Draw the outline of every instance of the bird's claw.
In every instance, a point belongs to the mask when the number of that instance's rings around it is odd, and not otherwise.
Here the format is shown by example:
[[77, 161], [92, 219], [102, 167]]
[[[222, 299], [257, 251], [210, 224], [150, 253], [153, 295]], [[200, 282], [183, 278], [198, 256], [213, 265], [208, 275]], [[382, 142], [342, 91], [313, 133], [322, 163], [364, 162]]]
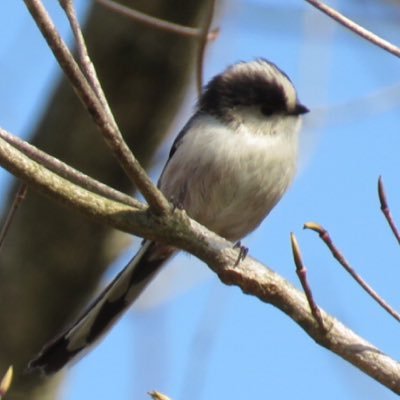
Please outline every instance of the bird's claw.
[[243, 246], [242, 246], [240, 241], [237, 241], [233, 247], [234, 249], [238, 248], [239, 250], [238, 256], [236, 261], [234, 265], [235, 267], [239, 265], [241, 261], [243, 261], [246, 257], [248, 253], [249, 249], [247, 247]]

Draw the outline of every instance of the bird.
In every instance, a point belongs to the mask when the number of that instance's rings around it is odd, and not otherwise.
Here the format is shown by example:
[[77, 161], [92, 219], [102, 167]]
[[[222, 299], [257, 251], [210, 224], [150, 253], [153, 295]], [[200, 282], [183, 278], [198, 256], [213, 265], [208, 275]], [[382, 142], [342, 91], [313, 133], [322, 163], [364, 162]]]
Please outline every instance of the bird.
[[[263, 58], [258, 58], [247, 62], [241, 61], [231, 65], [211, 79], [200, 95], [193, 114], [174, 141], [167, 161], [158, 182], [159, 189], [175, 205], [183, 208], [190, 217], [229, 241], [236, 243], [256, 229], [286, 192], [295, 175], [298, 155], [299, 139], [303, 116], [310, 110], [299, 101], [294, 85], [286, 74], [273, 63]], [[144, 239], [140, 250], [76, 321], [47, 344], [27, 366], [30, 371], [38, 369], [47, 376], [55, 373], [87, 351], [100, 339], [134, 302], [165, 263], [179, 250], [169, 245]]]

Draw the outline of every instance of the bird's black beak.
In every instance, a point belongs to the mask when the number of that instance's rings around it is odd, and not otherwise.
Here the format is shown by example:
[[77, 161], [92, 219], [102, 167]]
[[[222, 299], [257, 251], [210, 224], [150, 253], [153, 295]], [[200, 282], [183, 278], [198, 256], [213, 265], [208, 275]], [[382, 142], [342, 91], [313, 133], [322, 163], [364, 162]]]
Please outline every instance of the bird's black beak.
[[299, 103], [297, 103], [295, 107], [294, 114], [299, 115], [307, 113], [310, 111], [308, 108], [303, 105]]

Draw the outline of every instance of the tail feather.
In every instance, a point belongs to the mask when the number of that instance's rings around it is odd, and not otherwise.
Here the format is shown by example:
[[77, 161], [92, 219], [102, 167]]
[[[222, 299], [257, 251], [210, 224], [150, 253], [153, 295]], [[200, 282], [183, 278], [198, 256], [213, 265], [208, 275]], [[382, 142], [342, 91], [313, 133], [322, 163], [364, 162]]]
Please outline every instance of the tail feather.
[[160, 268], [175, 252], [174, 248], [148, 241], [145, 241], [140, 250], [130, 262], [103, 291], [79, 319], [68, 329], [45, 346], [38, 356], [29, 363], [28, 370], [40, 369], [47, 374], [55, 373], [79, 354], [99, 340], [141, 293]]

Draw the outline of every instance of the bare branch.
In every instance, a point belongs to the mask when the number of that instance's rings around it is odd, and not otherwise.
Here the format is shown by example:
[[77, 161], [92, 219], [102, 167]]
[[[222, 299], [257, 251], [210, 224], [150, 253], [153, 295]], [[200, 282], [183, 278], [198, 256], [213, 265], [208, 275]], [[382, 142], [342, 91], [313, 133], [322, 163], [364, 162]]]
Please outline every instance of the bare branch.
[[304, 266], [302, 259], [300, 248], [296, 236], [291, 232], [291, 243], [293, 256], [296, 268], [296, 272], [298, 276], [304, 291], [312, 313], [318, 325], [322, 332], [326, 332], [327, 330], [324, 324], [321, 313], [313, 298], [312, 291], [307, 279], [307, 270]]
[[202, 92], [203, 82], [203, 69], [205, 52], [208, 40], [209, 31], [211, 26], [214, 14], [215, 8], [215, 0], [210, 0], [210, 4], [204, 25], [202, 29], [201, 28], [200, 40], [197, 59], [196, 77], [197, 85], [197, 89], [199, 96]]
[[387, 201], [385, 190], [383, 183], [382, 177], [380, 175], [378, 182], [378, 191], [381, 208], [381, 210], [385, 217], [398, 243], [400, 244], [400, 234], [399, 230], [398, 230], [393, 218], [389, 207]]
[[147, 201], [151, 209], [157, 214], [163, 214], [171, 207], [161, 192], [157, 189], [130, 150], [123, 138], [114, 120], [110, 118], [109, 113], [104, 110], [101, 103], [84, 76], [69, 50], [58, 33], [52, 21], [40, 0], [24, 0], [25, 3], [31, 14], [68, 78], [96, 124], [102, 133], [113, 154], [121, 165], [127, 174], [136, 185]]
[[70, 23], [71, 28], [74, 35], [78, 51], [78, 55], [82, 71], [101, 103], [104, 109], [108, 113], [110, 118], [113, 119], [113, 116], [100, 83], [95, 69], [88, 54], [86, 44], [80, 26], [72, 0], [58, 0], [64, 10]]
[[317, 0], [305, 0], [310, 4], [317, 8], [324, 13], [345, 27], [349, 29], [358, 35], [372, 43], [397, 57], [400, 57], [400, 48], [370, 31], [361, 26], [343, 15], [336, 10]]
[[[110, 0], [95, 0], [100, 4], [114, 12], [118, 13], [135, 21], [151, 27], [169, 32], [176, 33], [185, 36], [198, 38], [203, 36], [203, 31], [196, 28], [192, 28], [167, 21], [151, 16]], [[209, 32], [207, 36], [207, 41], [213, 41], [218, 37], [219, 29], [217, 28]]]
[[134, 198], [118, 191], [100, 182], [62, 162], [56, 158], [51, 156], [25, 141], [0, 128], [0, 138], [5, 140], [31, 159], [56, 173], [60, 176], [92, 192], [136, 208], [144, 207], [141, 203]]
[[0, 137], [0, 164], [18, 177], [22, 179], [35, 189], [101, 223], [105, 223], [124, 231], [134, 233], [149, 239], [166, 243], [189, 252], [207, 263], [225, 284], [239, 286], [243, 291], [277, 307], [295, 321], [319, 344], [329, 349], [396, 393], [400, 395], [400, 364], [320, 309], [325, 324], [330, 330], [322, 335], [320, 327], [315, 325], [315, 319], [310, 311], [308, 302], [304, 294], [295, 288], [288, 282], [265, 266], [248, 257], [237, 266], [233, 266], [237, 258], [237, 252], [231, 243], [219, 237], [196, 222], [187, 217], [184, 211], [177, 209], [156, 218], [144, 209], [136, 209], [92, 193], [58, 176], [29, 158]]
[[400, 322], [400, 314], [396, 311], [357, 273], [334, 244], [331, 239], [329, 233], [320, 225], [313, 222], [304, 224], [304, 228], [312, 230], [318, 233], [320, 237], [329, 249], [334, 257], [353, 278], [375, 301], [395, 319]]
[[2, 248], [4, 241], [12, 222], [19, 207], [22, 202], [25, 198], [27, 191], [27, 187], [25, 183], [21, 184], [15, 195], [10, 209], [0, 233], [0, 249]]

